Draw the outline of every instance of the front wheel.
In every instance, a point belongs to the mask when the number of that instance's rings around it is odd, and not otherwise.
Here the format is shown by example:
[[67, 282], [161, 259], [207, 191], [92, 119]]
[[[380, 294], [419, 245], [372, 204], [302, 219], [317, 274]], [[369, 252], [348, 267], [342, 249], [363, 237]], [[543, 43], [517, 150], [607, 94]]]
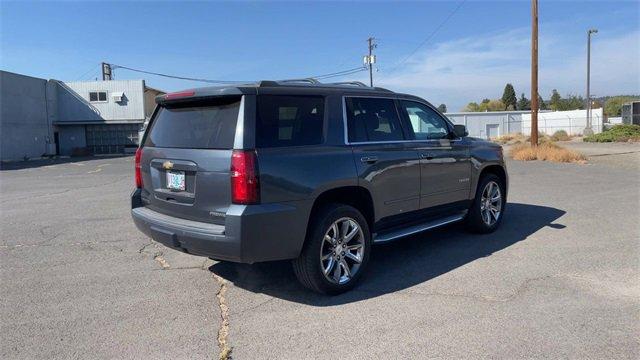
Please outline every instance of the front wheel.
[[500, 224], [503, 216], [506, 203], [505, 188], [504, 182], [497, 176], [493, 174], [487, 174], [480, 179], [474, 200], [467, 216], [467, 226], [471, 231], [479, 233], [490, 233], [496, 230]]
[[371, 238], [367, 222], [362, 214], [356, 209], [350, 206], [338, 204], [332, 204], [320, 210], [312, 223], [301, 255], [293, 261], [294, 272], [301, 283], [308, 288], [320, 293], [335, 295], [349, 290], [355, 286], [364, 272], [368, 263], [371, 246]]

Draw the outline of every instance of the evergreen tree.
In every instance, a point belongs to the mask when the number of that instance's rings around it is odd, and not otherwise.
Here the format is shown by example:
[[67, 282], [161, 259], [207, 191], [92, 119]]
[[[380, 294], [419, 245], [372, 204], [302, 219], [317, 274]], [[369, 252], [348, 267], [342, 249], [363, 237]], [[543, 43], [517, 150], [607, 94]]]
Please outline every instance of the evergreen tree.
[[524, 92], [523, 94], [522, 92], [521, 97], [518, 101], [517, 108], [519, 110], [529, 110], [531, 109], [531, 105], [530, 101], [526, 98]]
[[556, 89], [552, 89], [552, 94], [549, 105], [551, 110], [557, 111], [562, 109], [562, 98], [558, 91]]
[[446, 113], [447, 112], [447, 108], [445, 104], [441, 104], [438, 106], [438, 110], [442, 113]]
[[501, 99], [506, 111], [508, 109], [515, 110], [517, 106], [517, 97], [514, 89], [512, 85], [513, 84], [507, 83], [504, 89], [503, 94]]

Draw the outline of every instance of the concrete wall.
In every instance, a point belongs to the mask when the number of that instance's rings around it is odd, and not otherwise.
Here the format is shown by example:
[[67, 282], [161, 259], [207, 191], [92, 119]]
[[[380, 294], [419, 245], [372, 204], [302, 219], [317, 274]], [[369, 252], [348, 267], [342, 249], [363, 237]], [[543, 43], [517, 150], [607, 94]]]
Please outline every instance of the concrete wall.
[[[109, 81], [75, 82], [63, 83], [59, 82], [58, 99], [59, 118], [57, 123], [80, 122], [108, 122], [112, 121], [142, 123], [145, 118], [144, 93], [144, 80], [113, 80]], [[90, 91], [107, 91], [107, 102], [89, 102], [89, 95]], [[124, 92], [123, 102], [115, 102], [112, 95], [117, 92]]]
[[[585, 128], [587, 119], [586, 110], [574, 110], [570, 111], [559, 111], [538, 113], [538, 126], [539, 132], [552, 136], [555, 131], [564, 130], [570, 135], [582, 135]], [[592, 109], [592, 129], [594, 133], [601, 133], [603, 130], [603, 108]], [[528, 136], [531, 132], [531, 114], [526, 114], [522, 116], [522, 133]]]
[[490, 135], [499, 136], [511, 133], [517, 133], [522, 132], [522, 115], [530, 112], [526, 111], [507, 111], [505, 112], [469, 112], [447, 113], [445, 114], [453, 123], [466, 126], [470, 136], [486, 139], [490, 136], [489, 131], [495, 131]]
[[0, 160], [20, 160], [26, 157], [31, 158], [40, 157], [50, 151], [54, 140], [47, 108], [47, 80], [17, 74], [4, 71], [0, 71]]

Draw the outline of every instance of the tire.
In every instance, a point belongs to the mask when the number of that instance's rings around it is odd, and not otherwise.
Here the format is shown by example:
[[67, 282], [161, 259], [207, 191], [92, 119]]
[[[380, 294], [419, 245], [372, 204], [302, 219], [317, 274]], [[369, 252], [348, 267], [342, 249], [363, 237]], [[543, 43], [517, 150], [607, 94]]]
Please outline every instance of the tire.
[[[499, 177], [493, 174], [485, 174], [479, 181], [474, 200], [469, 210], [466, 221], [467, 228], [472, 232], [477, 233], [490, 233], [495, 231], [499, 226], [502, 220], [504, 214], [506, 202], [505, 189], [505, 184]], [[495, 201], [495, 196], [489, 197], [493, 200], [490, 207], [488, 215], [485, 210], [487, 202], [483, 198], [487, 191], [496, 191], [488, 188], [490, 185], [497, 186], [497, 191], [499, 191], [499, 201]], [[498, 207], [497, 216], [495, 210]]]
[[[320, 209], [311, 221], [303, 249], [299, 257], [292, 261], [294, 271], [299, 281], [306, 287], [321, 294], [335, 295], [345, 292], [353, 288], [361, 279], [367, 268], [371, 249], [371, 237], [369, 227], [363, 215], [356, 209], [350, 206], [341, 204], [330, 204]], [[345, 241], [343, 226], [346, 222], [347, 234], [353, 235], [349, 240]], [[344, 268], [349, 266], [349, 272]], [[329, 270], [326, 276], [325, 269]]]

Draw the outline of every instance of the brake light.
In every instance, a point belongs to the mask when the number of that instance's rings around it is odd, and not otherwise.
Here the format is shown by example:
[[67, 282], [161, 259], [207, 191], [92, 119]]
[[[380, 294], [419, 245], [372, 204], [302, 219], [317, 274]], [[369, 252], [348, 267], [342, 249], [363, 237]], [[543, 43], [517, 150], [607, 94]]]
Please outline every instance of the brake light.
[[183, 91], [165, 94], [165, 100], [169, 100], [187, 97], [193, 96], [195, 93], [195, 91], [191, 90], [187, 90], [189, 91]]
[[141, 163], [142, 153], [143, 149], [138, 147], [135, 153], [135, 183], [137, 188], [142, 188], [143, 186], [143, 182], [141, 172]]
[[230, 170], [231, 178], [231, 188], [232, 202], [236, 204], [254, 204], [258, 203], [260, 199], [259, 192], [259, 183], [257, 157], [255, 151], [249, 150], [233, 150]]

